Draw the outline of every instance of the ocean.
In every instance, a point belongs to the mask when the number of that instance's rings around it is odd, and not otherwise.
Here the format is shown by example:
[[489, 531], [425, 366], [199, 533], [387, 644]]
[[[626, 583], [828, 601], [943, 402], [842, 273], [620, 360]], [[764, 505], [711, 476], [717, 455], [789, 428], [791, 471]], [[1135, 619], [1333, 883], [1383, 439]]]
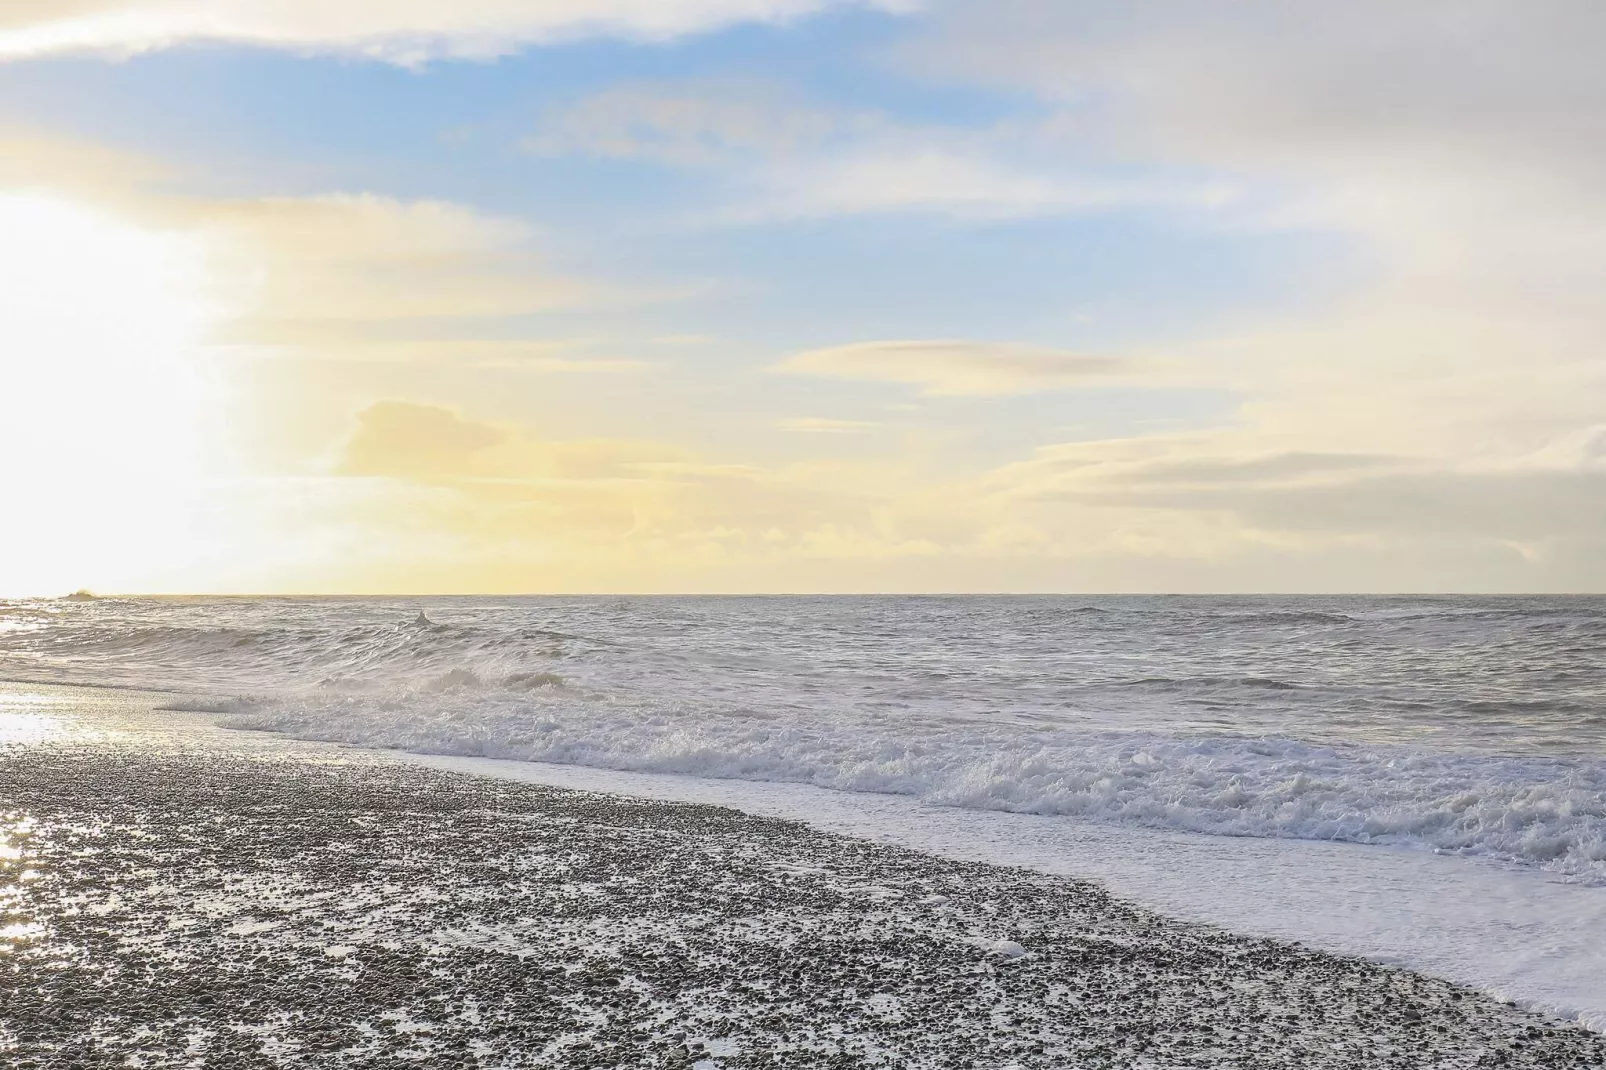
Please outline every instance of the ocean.
[[614, 770], [785, 783], [907, 796], [942, 806], [1069, 817], [1085, 822], [1216, 834], [1404, 846], [1601, 886], [1606, 876], [1606, 599], [1586, 597], [862, 597], [200, 598], [0, 601], [0, 675], [14, 680], [177, 690], [182, 708], [218, 713], [228, 726], [431, 754], [512, 759]]

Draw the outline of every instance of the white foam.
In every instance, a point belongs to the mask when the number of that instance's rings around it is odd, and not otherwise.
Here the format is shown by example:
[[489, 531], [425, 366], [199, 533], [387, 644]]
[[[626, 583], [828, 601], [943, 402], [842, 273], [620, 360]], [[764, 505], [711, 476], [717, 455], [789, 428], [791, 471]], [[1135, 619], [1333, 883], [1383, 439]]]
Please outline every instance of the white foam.
[[463, 689], [383, 696], [300, 696], [283, 698], [225, 721], [229, 726], [281, 732], [302, 738], [427, 753], [567, 764], [601, 769], [801, 784], [847, 791], [902, 795], [949, 807], [1077, 817], [1089, 821], [1225, 835], [1319, 840], [1408, 847], [1536, 868], [1569, 879], [1606, 884], [1606, 762], [1578, 757], [1521, 757], [1434, 751], [1392, 745], [1320, 744], [1277, 738], [1097, 730], [1067, 726], [1022, 727], [930, 718], [791, 714], [780, 720], [761, 711], [618, 704], [548, 688], [519, 695]]

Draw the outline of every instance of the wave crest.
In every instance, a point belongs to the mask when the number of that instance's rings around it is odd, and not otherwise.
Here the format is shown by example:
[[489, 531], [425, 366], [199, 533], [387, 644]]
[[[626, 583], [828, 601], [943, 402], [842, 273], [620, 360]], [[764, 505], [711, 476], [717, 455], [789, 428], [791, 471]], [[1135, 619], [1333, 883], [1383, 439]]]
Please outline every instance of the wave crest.
[[939, 805], [1052, 815], [1223, 835], [1315, 839], [1412, 847], [1534, 867], [1572, 879], [1606, 885], [1606, 763], [1581, 759], [1528, 758], [1436, 753], [1393, 747], [1325, 746], [1278, 738], [1048, 730], [1031, 735], [929, 726], [912, 733], [906, 726], [774, 718], [728, 710], [715, 717], [699, 710], [629, 708], [555, 689], [540, 702], [525, 703], [492, 694], [416, 696], [409, 702], [284, 702], [231, 717], [230, 726], [285, 733], [303, 738], [429, 753], [573, 764], [604, 769], [809, 784], [830, 789], [908, 795]]

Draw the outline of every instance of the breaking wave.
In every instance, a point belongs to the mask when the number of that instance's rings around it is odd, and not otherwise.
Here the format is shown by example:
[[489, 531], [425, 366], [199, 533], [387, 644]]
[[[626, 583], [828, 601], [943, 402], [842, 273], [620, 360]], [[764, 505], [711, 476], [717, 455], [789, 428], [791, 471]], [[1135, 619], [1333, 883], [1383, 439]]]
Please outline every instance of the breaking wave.
[[804, 783], [837, 790], [901, 794], [936, 804], [1240, 836], [1319, 839], [1433, 850], [1543, 870], [1571, 880], [1606, 883], [1606, 601], [1595, 599], [956, 598], [608, 599], [436, 600], [198, 599], [0, 602], [0, 676], [35, 681], [139, 687], [175, 693], [167, 708], [216, 717], [228, 726], [366, 746], [695, 776]]
[[971, 726], [950, 727], [774, 717], [756, 711], [618, 708], [554, 690], [540, 705], [464, 693], [371, 700], [276, 701], [232, 714], [226, 724], [310, 739], [426, 753], [570, 764], [613, 770], [801, 783], [837, 790], [911, 795], [932, 804], [1059, 816], [1224, 835], [1315, 839], [1418, 848], [1538, 868], [1572, 879], [1606, 885], [1606, 763], [1591, 760], [1437, 753], [1407, 748], [1318, 745], [1288, 739], [1108, 732], [979, 733]]

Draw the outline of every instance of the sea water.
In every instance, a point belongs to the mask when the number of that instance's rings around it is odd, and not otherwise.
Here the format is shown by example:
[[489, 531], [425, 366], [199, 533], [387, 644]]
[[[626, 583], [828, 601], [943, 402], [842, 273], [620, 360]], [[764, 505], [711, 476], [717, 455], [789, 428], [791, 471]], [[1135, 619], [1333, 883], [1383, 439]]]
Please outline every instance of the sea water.
[[[175, 708], [210, 712], [226, 726], [463, 759], [502, 759], [573, 771], [574, 782], [730, 802], [932, 849], [1097, 876], [1176, 912], [1367, 954], [1425, 966], [1606, 1023], [1606, 948], [1596, 930], [1606, 915], [1606, 599], [1515, 597], [925, 597], [277, 599], [126, 599], [0, 601], [0, 677], [176, 690]], [[1344, 881], [1362, 915], [1322, 907]], [[1504, 966], [1520, 947], [1531, 949], [1520, 977]]]

